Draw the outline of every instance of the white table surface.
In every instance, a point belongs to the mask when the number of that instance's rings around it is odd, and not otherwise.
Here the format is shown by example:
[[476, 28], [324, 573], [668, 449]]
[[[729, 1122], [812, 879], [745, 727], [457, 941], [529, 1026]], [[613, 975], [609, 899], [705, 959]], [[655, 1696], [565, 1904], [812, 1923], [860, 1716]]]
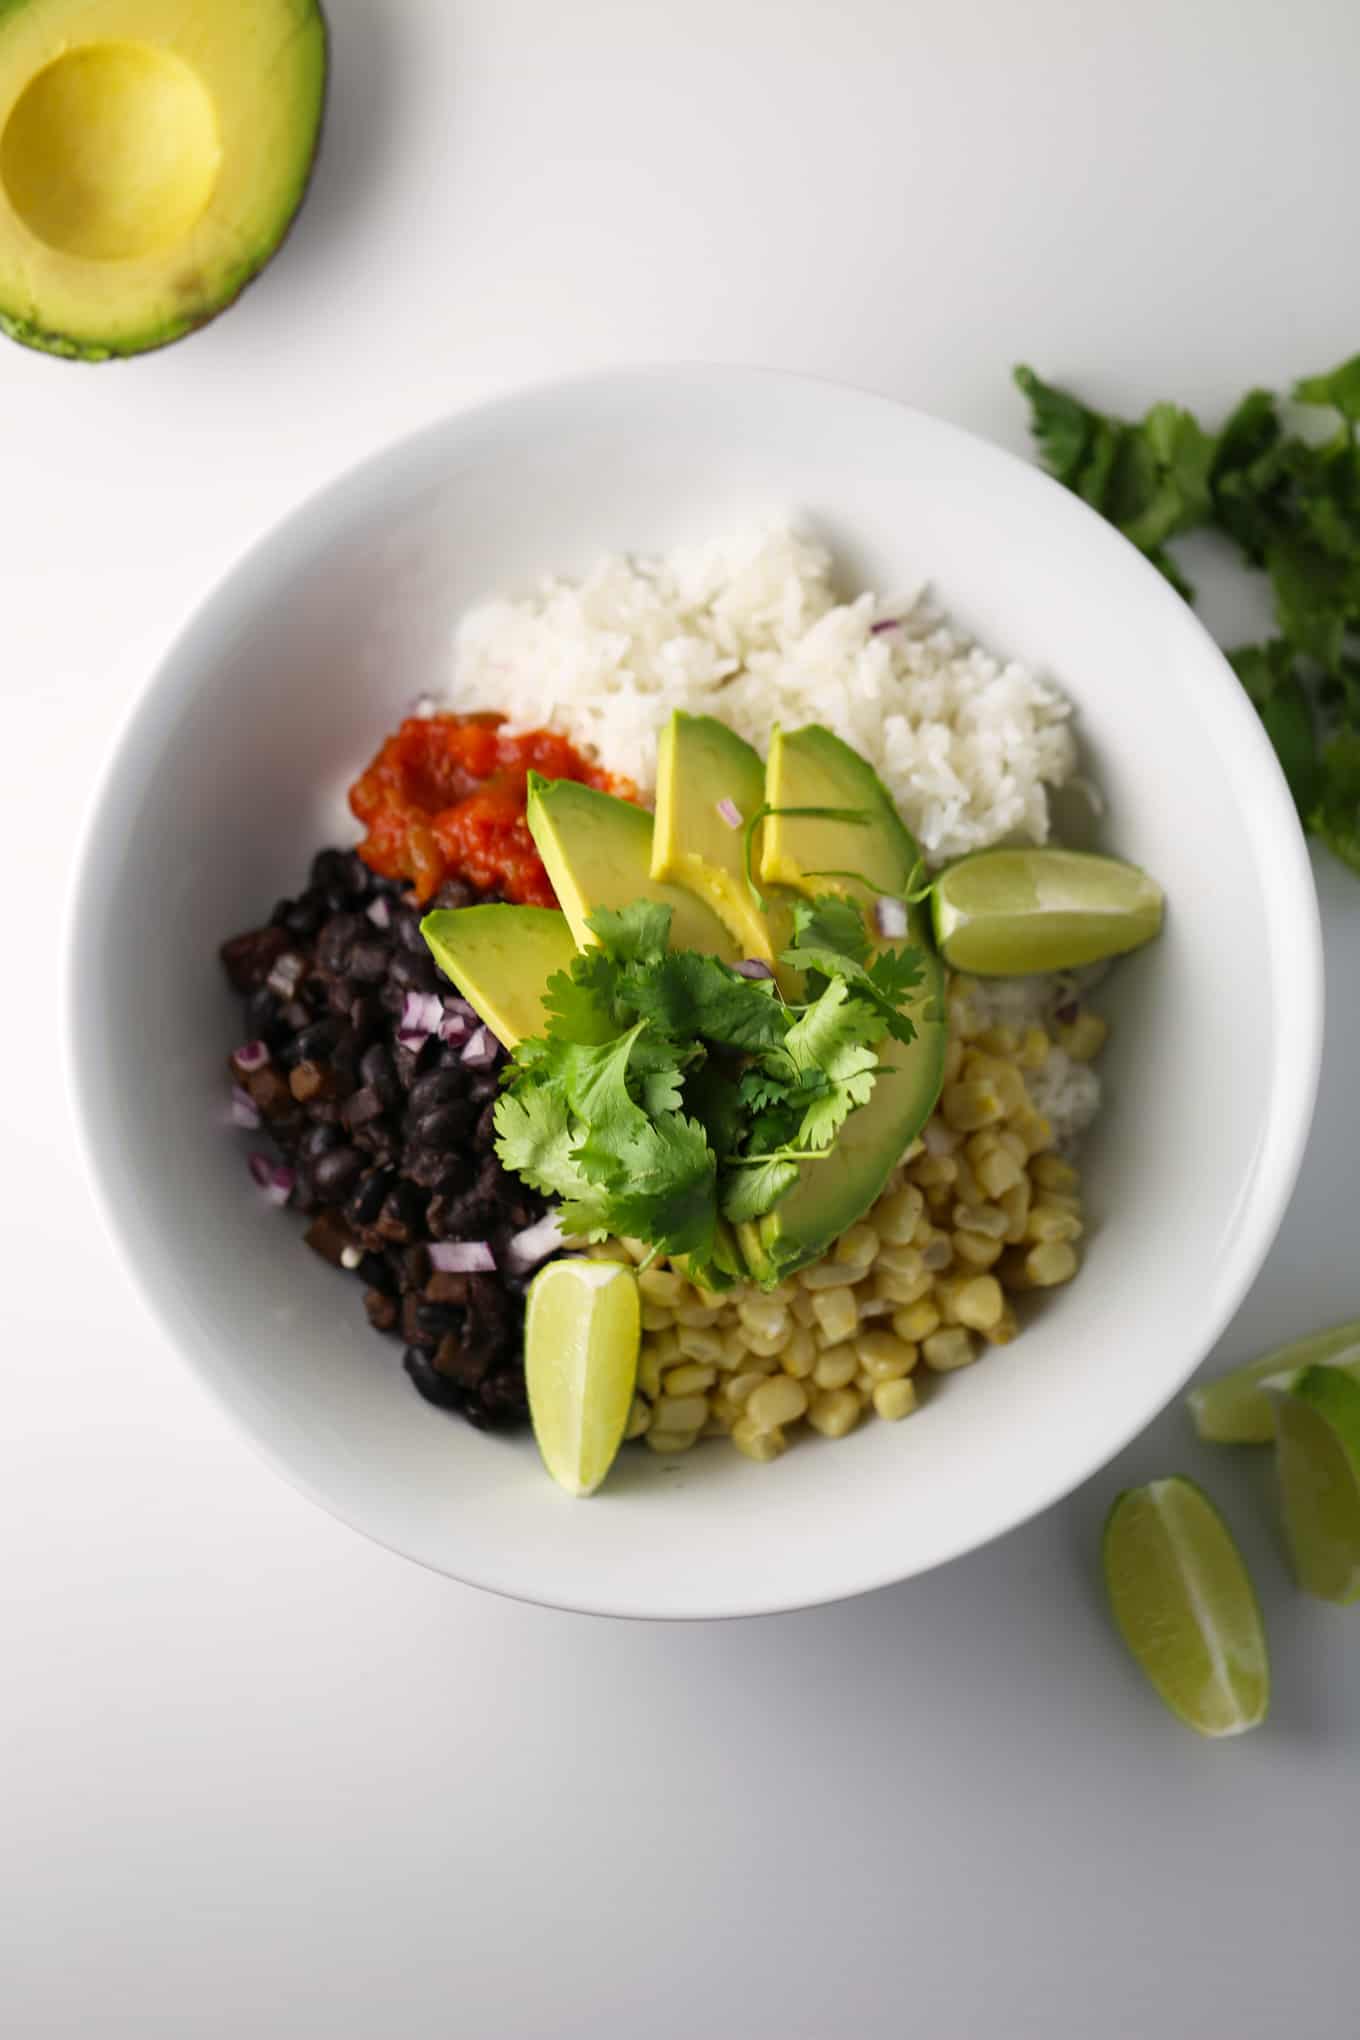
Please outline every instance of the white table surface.
[[[1272, 1531], [1265, 1456], [1197, 1450], [1177, 1409], [1081, 1492], [1024, 1531], [938, 1574], [844, 1607], [762, 1622], [674, 1629], [595, 1622], [504, 1604], [421, 1573], [323, 1517], [256, 1463], [150, 1325], [95, 1224], [58, 1086], [56, 921], [75, 827], [111, 732], [172, 634], [239, 551], [322, 480], [429, 416], [519, 383], [605, 362], [716, 357], [806, 369], [896, 393], [1020, 448], [1025, 422], [1007, 370], [1019, 357], [1127, 409], [1175, 392], [1213, 415], [1251, 381], [1282, 384], [1360, 347], [1354, 219], [1360, 17], [1351, 0], [1071, 0], [648, 5], [645, 0], [331, 0], [336, 72], [327, 146], [308, 211], [279, 266], [221, 324], [162, 356], [90, 371], [0, 349], [0, 804], [11, 836], [4, 936], [3, 1367], [0, 1392], [0, 2029], [29, 2036], [593, 2036], [929, 2036], [929, 2040], [1331, 2039], [1353, 2028], [1356, 1823], [1360, 1808], [1360, 1622], [1292, 1591]], [[1274, 1719], [1241, 1742], [1203, 1746], [1166, 1718], [1112, 1643], [1097, 1585], [1097, 1528], [1119, 1485], [1179, 1467], [1210, 1481], [1255, 1563], [1276, 1655]], [[1213, 1365], [1356, 1311], [1360, 883], [1318, 857], [1330, 970], [1328, 1046], [1317, 1126], [1293, 1208], [1266, 1269]], [[1252, 632], [1261, 620], [1209, 587], [1210, 622]]]

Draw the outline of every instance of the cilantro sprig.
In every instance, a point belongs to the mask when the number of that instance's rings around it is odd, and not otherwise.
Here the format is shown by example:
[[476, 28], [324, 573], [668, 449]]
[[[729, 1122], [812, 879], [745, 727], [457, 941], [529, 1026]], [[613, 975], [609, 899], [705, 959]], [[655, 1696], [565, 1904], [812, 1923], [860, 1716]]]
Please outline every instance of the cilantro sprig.
[[1263, 644], [1243, 646], [1228, 654], [1276, 749], [1304, 825], [1360, 874], [1360, 361], [1359, 354], [1329, 373], [1302, 379], [1291, 391], [1294, 404], [1333, 415], [1323, 431], [1293, 432], [1273, 392], [1248, 391], [1217, 435], [1206, 432], [1189, 412], [1170, 404], [1155, 405], [1138, 424], [1106, 416], [1019, 366], [1014, 377], [1031, 405], [1031, 429], [1048, 470], [1123, 531], [1189, 601], [1195, 594], [1166, 549], [1168, 541], [1195, 528], [1213, 528], [1235, 544], [1248, 564], [1268, 574], [1278, 633]]
[[789, 1002], [770, 979], [748, 979], [710, 955], [669, 948], [670, 909], [645, 902], [596, 913], [589, 922], [598, 943], [548, 981], [542, 1034], [518, 1044], [495, 1109], [496, 1147], [503, 1164], [542, 1194], [560, 1200], [559, 1221], [565, 1233], [596, 1238], [618, 1233], [644, 1240], [658, 1253], [688, 1255], [710, 1274], [718, 1222], [760, 1218], [791, 1189], [804, 1164], [827, 1159], [847, 1118], [867, 1102], [884, 1071], [879, 1051], [886, 1037], [909, 1043], [916, 1031], [904, 1005], [921, 976], [921, 959], [914, 949], [871, 948], [861, 910], [830, 896], [796, 903], [787, 962], [805, 974], [805, 999]]

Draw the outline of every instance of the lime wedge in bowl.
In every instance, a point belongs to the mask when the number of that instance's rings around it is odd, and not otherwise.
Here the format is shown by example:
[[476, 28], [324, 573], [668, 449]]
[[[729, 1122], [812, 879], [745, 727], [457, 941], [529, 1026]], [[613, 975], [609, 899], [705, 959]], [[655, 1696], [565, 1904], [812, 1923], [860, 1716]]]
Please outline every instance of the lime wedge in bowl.
[[1195, 1483], [1177, 1475], [1117, 1496], [1106, 1522], [1103, 1547], [1104, 1573], [1115, 1621], [1134, 1658], [1168, 1708], [1206, 1738], [1236, 1735], [1258, 1725], [1267, 1715], [1270, 1690], [1269, 1660], [1259, 1603], [1237, 1545], [1218, 1511]]
[[1307, 1368], [1277, 1399], [1277, 1462], [1286, 1536], [1299, 1582], [1308, 1592], [1333, 1602], [1348, 1603], [1360, 1598], [1360, 1383], [1338, 1368], [1322, 1366]]
[[605, 1478], [622, 1442], [634, 1394], [640, 1339], [640, 1301], [633, 1268], [606, 1260], [567, 1258], [550, 1263], [536, 1276], [528, 1292], [525, 1325], [525, 1370], [531, 1422], [543, 1462], [556, 1482], [575, 1496], [592, 1495]]
[[1000, 849], [969, 856], [942, 872], [931, 890], [932, 923], [937, 947], [951, 968], [982, 976], [1043, 973], [1073, 968], [1110, 958], [1141, 946], [1160, 932], [1164, 900], [1160, 886], [1139, 868], [1108, 857], [1056, 849]]
[[1360, 1381], [1360, 1318], [1276, 1348], [1259, 1358], [1191, 1390], [1187, 1400], [1198, 1434], [1214, 1443], [1270, 1443], [1276, 1436], [1276, 1406], [1268, 1388], [1289, 1387], [1308, 1366], [1336, 1367]]

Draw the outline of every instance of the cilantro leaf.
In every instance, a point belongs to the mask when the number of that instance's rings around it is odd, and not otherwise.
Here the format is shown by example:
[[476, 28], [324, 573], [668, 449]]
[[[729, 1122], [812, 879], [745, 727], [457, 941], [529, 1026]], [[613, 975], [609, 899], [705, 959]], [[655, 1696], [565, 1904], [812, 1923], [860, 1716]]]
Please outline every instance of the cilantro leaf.
[[1351, 422], [1360, 422], [1360, 353], [1328, 373], [1302, 379], [1295, 384], [1293, 394], [1296, 401], [1310, 405], [1329, 405]]
[[836, 894], [824, 894], [812, 900], [797, 899], [792, 908], [793, 937], [796, 945], [833, 951], [856, 962], [863, 962], [869, 953], [869, 941], [863, 912], [854, 902]]
[[599, 908], [589, 916], [587, 924], [596, 936], [607, 957], [617, 963], [650, 962], [664, 955], [669, 943], [672, 909], [660, 903], [639, 900], [622, 909]]
[[561, 1094], [549, 1089], [526, 1089], [504, 1094], [497, 1100], [493, 1114], [497, 1136], [496, 1151], [504, 1167], [546, 1196], [573, 1197], [587, 1188], [573, 1152], [576, 1136]]
[[713, 957], [690, 951], [669, 952], [644, 973], [631, 974], [626, 995], [635, 1011], [668, 1034], [680, 1038], [697, 1036], [728, 1049], [753, 1050], [777, 1043], [787, 1030], [788, 1020], [769, 980], [750, 980], [739, 975]]
[[1244, 646], [1229, 655], [1231, 664], [1258, 711], [1279, 758], [1301, 816], [1307, 817], [1319, 793], [1319, 777], [1313, 713], [1295, 665], [1291, 647], [1278, 637], [1260, 646]]
[[1310, 818], [1310, 827], [1344, 863], [1360, 875], [1360, 729], [1344, 728], [1331, 737], [1322, 750], [1322, 788]]
[[784, 951], [782, 961], [831, 982], [847, 983], [859, 998], [872, 1005], [879, 1016], [878, 1033], [886, 1031], [905, 1044], [914, 1039], [917, 1031], [912, 1019], [900, 1008], [921, 977], [923, 965], [918, 950], [887, 948], [879, 951], [867, 968], [827, 950], [799, 947]]
[[798, 1162], [775, 1159], [750, 1167], [730, 1171], [725, 1178], [721, 1200], [722, 1217], [733, 1223], [749, 1222], [767, 1214], [798, 1180], [800, 1170]]

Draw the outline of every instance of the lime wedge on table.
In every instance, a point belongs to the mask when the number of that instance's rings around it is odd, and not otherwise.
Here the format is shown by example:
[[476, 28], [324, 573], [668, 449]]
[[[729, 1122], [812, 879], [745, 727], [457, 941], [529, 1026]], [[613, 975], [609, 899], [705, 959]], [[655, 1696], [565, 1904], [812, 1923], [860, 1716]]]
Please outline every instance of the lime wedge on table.
[[943, 872], [930, 892], [935, 943], [950, 967], [979, 975], [1031, 974], [1073, 968], [1124, 953], [1152, 939], [1162, 926], [1162, 889], [1139, 868], [1104, 856], [1054, 849], [991, 850], [967, 857]]
[[1311, 1367], [1280, 1397], [1277, 1407], [1277, 1460], [1286, 1535], [1299, 1581], [1306, 1590], [1325, 1599], [1346, 1604], [1360, 1598], [1360, 1384], [1337, 1368]]
[[1124, 1493], [1116, 1499], [1106, 1523], [1103, 1551], [1105, 1577], [1115, 1619], [1126, 1644], [1161, 1698], [1183, 1721], [1207, 1737], [1239, 1734], [1263, 1721], [1269, 1705], [1269, 1663], [1259, 1604], [1236, 1543], [1215, 1507], [1192, 1481], [1174, 1476]]
[[[1271, 1377], [1297, 1377], [1306, 1367], [1320, 1365], [1336, 1366], [1360, 1380], [1360, 1318], [1271, 1350], [1260, 1358], [1193, 1389], [1187, 1399], [1198, 1434], [1212, 1443], [1269, 1443], [1276, 1435], [1276, 1406], [1263, 1384]], [[1271, 1380], [1271, 1387], [1286, 1387], [1292, 1382]]]
[[577, 1496], [591, 1495], [604, 1479], [621, 1445], [634, 1393], [640, 1338], [640, 1307], [636, 1278], [630, 1266], [602, 1260], [570, 1258], [551, 1263], [536, 1276], [528, 1292], [525, 1326], [525, 1369], [531, 1421], [545, 1467], [560, 1485]]

